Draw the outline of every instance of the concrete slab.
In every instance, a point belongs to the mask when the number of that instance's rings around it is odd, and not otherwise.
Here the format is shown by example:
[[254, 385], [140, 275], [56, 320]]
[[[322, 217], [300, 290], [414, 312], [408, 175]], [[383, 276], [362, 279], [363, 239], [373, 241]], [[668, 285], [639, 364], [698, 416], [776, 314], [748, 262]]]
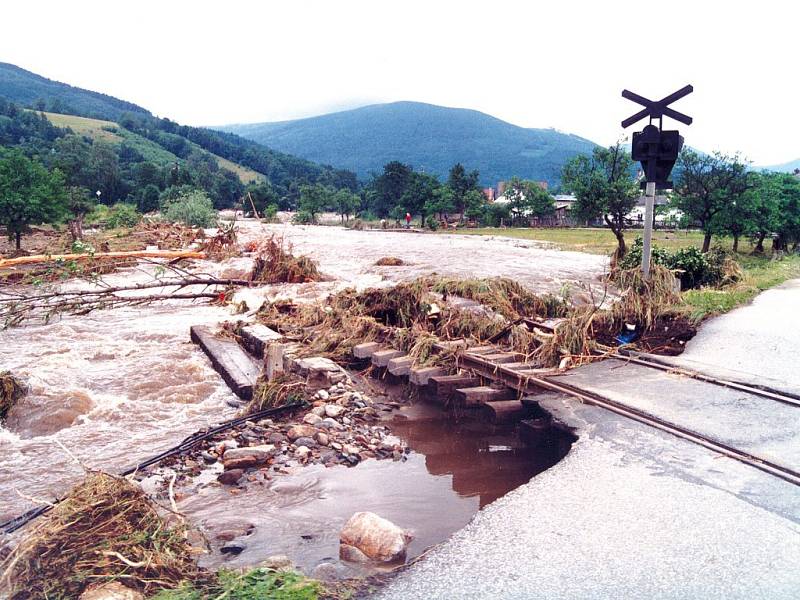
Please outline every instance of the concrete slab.
[[199, 345], [211, 361], [215, 369], [236, 395], [245, 400], [249, 400], [252, 396], [254, 386], [260, 373], [260, 367], [239, 344], [230, 339], [217, 338], [207, 326], [191, 326], [190, 331], [190, 336], [193, 342]]
[[263, 358], [270, 343], [281, 340], [283, 337], [281, 334], [262, 324], [253, 324], [242, 328], [241, 333], [242, 343], [249, 352], [255, 356]]

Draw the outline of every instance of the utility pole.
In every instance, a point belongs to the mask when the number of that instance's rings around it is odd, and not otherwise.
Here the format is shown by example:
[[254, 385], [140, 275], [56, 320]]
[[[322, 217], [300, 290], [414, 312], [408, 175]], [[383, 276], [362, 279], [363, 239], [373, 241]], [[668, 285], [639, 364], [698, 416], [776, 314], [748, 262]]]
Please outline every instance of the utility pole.
[[[641, 162], [646, 181], [642, 184], [645, 190], [645, 212], [642, 263], [643, 278], [649, 281], [650, 275], [654, 213], [656, 189], [673, 189], [673, 184], [668, 179], [684, 141], [677, 130], [666, 131], [662, 129], [663, 119], [665, 115], [687, 125], [692, 124], [692, 118], [667, 106], [693, 92], [692, 85], [688, 85], [658, 101], [652, 101], [627, 90], [623, 90], [622, 96], [646, 107], [622, 122], [622, 127], [626, 128], [644, 118], [649, 116], [649, 124], [641, 131], [633, 134], [632, 147], [632, 158]], [[653, 124], [654, 119], [658, 119], [658, 126]]]

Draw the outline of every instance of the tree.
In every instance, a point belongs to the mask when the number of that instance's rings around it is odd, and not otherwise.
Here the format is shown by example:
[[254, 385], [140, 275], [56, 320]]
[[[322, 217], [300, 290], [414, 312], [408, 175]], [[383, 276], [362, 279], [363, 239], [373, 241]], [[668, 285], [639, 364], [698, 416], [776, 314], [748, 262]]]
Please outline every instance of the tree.
[[421, 223], [425, 223], [425, 217], [428, 212], [425, 207], [434, 201], [436, 192], [440, 186], [438, 180], [433, 176], [423, 173], [412, 172], [409, 182], [404, 193], [399, 200], [401, 204], [411, 215], [420, 214], [421, 219]]
[[700, 155], [686, 148], [680, 155], [677, 164], [679, 174], [675, 206], [696, 222], [704, 233], [702, 252], [708, 251], [714, 233], [719, 231], [721, 213], [730, 207], [733, 202], [739, 201], [743, 193], [752, 187], [746, 165], [740, 162], [737, 156], [730, 156], [717, 152], [711, 155]]
[[[94, 206], [94, 200], [90, 191], [86, 188], [75, 186], [71, 186], [67, 193], [66, 207], [69, 219], [69, 226], [71, 237], [73, 242], [83, 239], [83, 225], [86, 215], [91, 211]], [[156, 199], [159, 197], [156, 189]]]
[[449, 173], [447, 185], [451, 189], [453, 198], [454, 210], [460, 213], [459, 221], [463, 221], [464, 214], [467, 207], [467, 196], [470, 191], [480, 191], [478, 186], [479, 172], [476, 170], [467, 173], [464, 167], [461, 163], [456, 163], [451, 169]]
[[158, 210], [160, 206], [160, 195], [159, 188], [154, 184], [150, 183], [140, 190], [136, 203], [139, 211], [143, 213], [152, 212]]
[[518, 177], [514, 176], [511, 180], [507, 182], [504, 194], [509, 214], [513, 222], [518, 220], [524, 215], [526, 207], [526, 187], [523, 181]]
[[619, 141], [617, 144], [608, 148], [595, 148], [591, 157], [586, 155], [578, 155], [564, 167], [562, 174], [562, 184], [565, 189], [576, 195], [576, 202], [572, 209], [577, 218], [584, 220], [591, 220], [601, 217], [617, 239], [618, 245], [616, 256], [619, 260], [624, 256], [627, 250], [624, 238], [625, 218], [633, 209], [640, 194], [638, 186], [633, 177], [633, 162], [629, 153], [623, 150]]
[[800, 180], [794, 174], [776, 174], [777, 184], [779, 188], [779, 197], [778, 213], [779, 217], [777, 221], [772, 245], [773, 251], [788, 251], [790, 243], [795, 251], [800, 244]]
[[332, 202], [343, 223], [348, 220], [350, 215], [355, 213], [360, 207], [360, 197], [346, 189], [340, 189], [333, 195]]
[[439, 220], [446, 220], [446, 215], [454, 210], [454, 203], [453, 192], [449, 186], [441, 186], [434, 191], [432, 196], [428, 202], [426, 202], [424, 209], [425, 214], [437, 216]]
[[26, 157], [19, 150], [13, 149], [0, 155], [0, 223], [6, 227], [9, 239], [15, 239], [16, 249], [21, 250], [21, 236], [29, 230], [30, 225], [56, 221], [63, 214], [65, 197], [63, 177], [58, 170], [50, 172], [37, 160], [32, 160]]
[[524, 217], [542, 217], [553, 213], [555, 207], [553, 198], [538, 182], [527, 180], [521, 180], [517, 177], [513, 177], [508, 183], [504, 194], [508, 202], [508, 207], [512, 220], [518, 220]]
[[374, 193], [369, 196], [372, 202], [371, 209], [380, 217], [386, 217], [394, 207], [401, 204], [401, 200], [409, 185], [413, 172], [411, 167], [398, 161], [393, 161], [384, 165], [384, 172], [379, 176], [375, 176], [369, 187]]
[[299, 210], [306, 212], [311, 216], [312, 221], [316, 219], [316, 215], [324, 210], [329, 206], [331, 198], [331, 191], [320, 183], [313, 185], [303, 185], [300, 189], [300, 197], [298, 205]]
[[263, 217], [268, 206], [278, 204], [280, 199], [273, 187], [267, 180], [266, 182], [252, 183], [246, 187], [244, 195], [245, 199], [244, 204], [244, 212], [249, 213], [253, 208], [250, 204], [251, 200], [258, 214]]
[[467, 191], [463, 198], [464, 206], [464, 215], [471, 220], [479, 220], [484, 216], [487, 205], [486, 198], [482, 191], [474, 189]]

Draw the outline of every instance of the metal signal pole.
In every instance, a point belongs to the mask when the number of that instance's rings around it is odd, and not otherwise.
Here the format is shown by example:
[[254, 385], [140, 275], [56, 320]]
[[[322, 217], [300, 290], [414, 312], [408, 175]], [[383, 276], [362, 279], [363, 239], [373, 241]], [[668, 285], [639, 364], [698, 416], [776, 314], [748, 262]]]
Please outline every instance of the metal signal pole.
[[[650, 280], [651, 248], [656, 188], [670, 189], [674, 186], [667, 180], [684, 142], [678, 131], [663, 131], [663, 117], [668, 116], [687, 125], [692, 124], [692, 118], [667, 106], [693, 92], [692, 85], [688, 85], [656, 102], [624, 89], [621, 96], [645, 107], [621, 123], [624, 129], [648, 116], [651, 122], [643, 131], [634, 133], [632, 144], [632, 159], [640, 162], [646, 177], [645, 196], [645, 225], [643, 242], [642, 269], [643, 279]], [[658, 127], [653, 125], [653, 119], [658, 119], [659, 123]]]
[[642, 265], [642, 271], [644, 280], [649, 280], [650, 276], [651, 249], [651, 245], [653, 226], [653, 217], [655, 201], [656, 185], [656, 181], [648, 181], [646, 184], [645, 199], [645, 224], [643, 240]]

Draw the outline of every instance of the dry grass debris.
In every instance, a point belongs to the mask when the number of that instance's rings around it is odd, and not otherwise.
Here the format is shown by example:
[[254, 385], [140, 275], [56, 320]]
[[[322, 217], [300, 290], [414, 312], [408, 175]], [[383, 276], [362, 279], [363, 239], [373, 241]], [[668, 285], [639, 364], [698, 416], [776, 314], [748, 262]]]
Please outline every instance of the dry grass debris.
[[2, 371], [0, 374], [0, 420], [4, 419], [8, 412], [27, 391], [27, 386], [21, 380], [16, 377], [9, 371]]
[[251, 274], [251, 281], [262, 283], [303, 283], [321, 281], [322, 277], [315, 262], [307, 256], [293, 256], [292, 251], [292, 244], [274, 235], [257, 246], [255, 261]]
[[405, 264], [403, 260], [399, 258], [395, 257], [387, 256], [389, 257], [383, 257], [379, 259], [375, 262], [375, 266], [401, 266]]
[[302, 378], [292, 374], [284, 373], [275, 376], [272, 380], [268, 380], [265, 374], [260, 377], [253, 391], [253, 397], [244, 409], [243, 414], [252, 414], [259, 411], [284, 405], [290, 403], [302, 401], [305, 397], [306, 383]]
[[237, 244], [237, 228], [235, 222], [221, 222], [216, 234], [204, 241], [201, 247], [207, 256], [215, 260], [221, 260], [242, 254], [241, 253]]
[[159, 513], [157, 506], [138, 486], [127, 479], [97, 472], [90, 472], [84, 482], [74, 488], [65, 499], [35, 525], [5, 561], [0, 579], [0, 589], [6, 589], [11, 600], [78, 598], [84, 589], [91, 585], [117, 580], [148, 595], [161, 589], [178, 587], [182, 581], [200, 578], [186, 539], [185, 525], [170, 527]]
[[634, 323], [645, 330], [650, 328], [658, 317], [673, 311], [680, 301], [680, 297], [675, 285], [675, 278], [671, 270], [654, 263], [651, 267], [650, 280], [645, 280], [640, 269], [636, 268], [616, 271], [613, 277], [614, 284], [620, 291], [620, 298], [612, 305], [611, 314], [615, 324]]

